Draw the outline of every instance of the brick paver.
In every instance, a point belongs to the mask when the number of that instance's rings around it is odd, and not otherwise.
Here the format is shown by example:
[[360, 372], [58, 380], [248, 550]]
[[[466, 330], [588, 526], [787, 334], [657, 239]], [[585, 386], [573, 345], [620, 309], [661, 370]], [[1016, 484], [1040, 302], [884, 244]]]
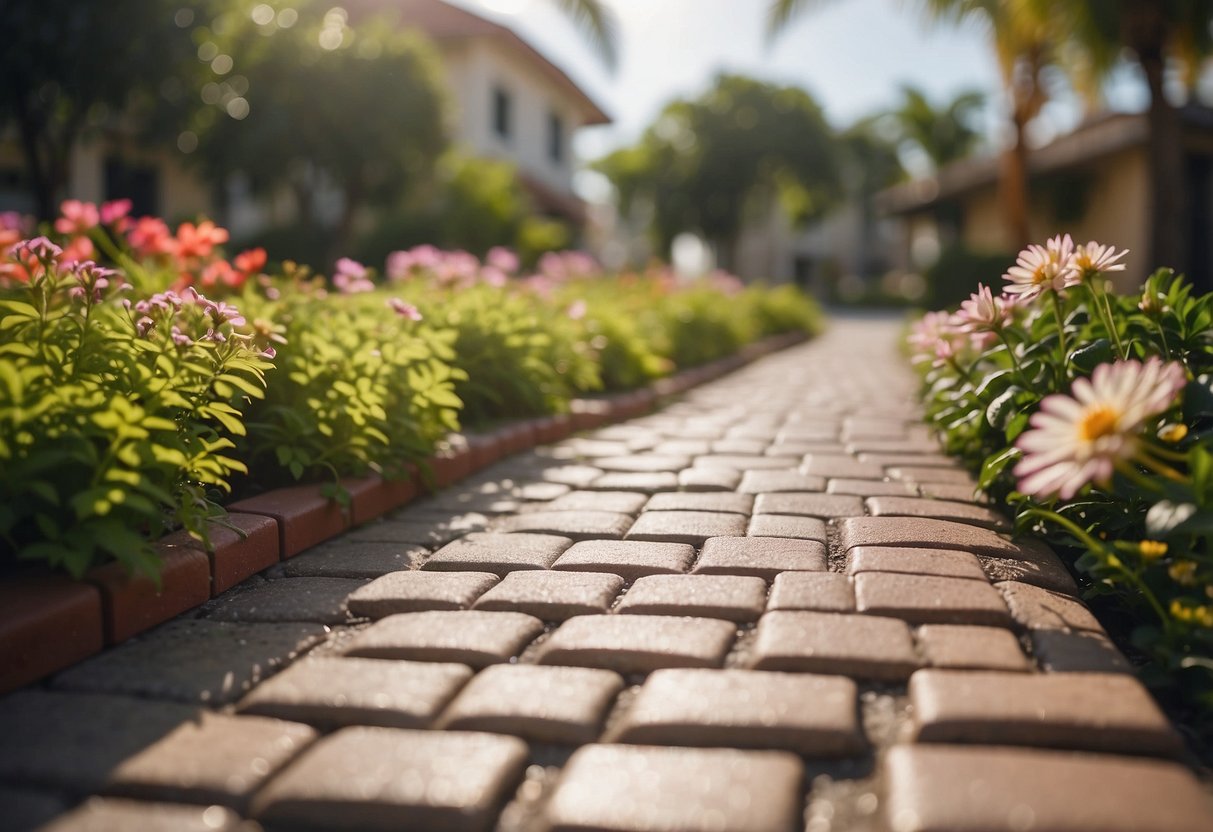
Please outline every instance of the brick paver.
[[606, 712], [623, 686], [623, 679], [614, 672], [593, 668], [522, 665], [498, 665], [481, 671], [463, 690], [442, 716], [441, 724], [444, 728], [512, 734], [535, 742], [576, 746], [594, 741], [599, 735]]
[[427, 728], [443, 707], [472, 676], [471, 669], [461, 664], [379, 660], [373, 659], [321, 657], [303, 660], [257, 688], [237, 705], [240, 712], [300, 721], [325, 727], [352, 725], [370, 725], [401, 728]]
[[526, 744], [516, 738], [468, 732], [424, 732], [384, 728], [349, 727], [321, 740], [259, 794], [253, 812], [256, 817], [271, 824], [383, 830], [487, 829], [493, 813], [522, 773], [527, 753]]
[[671, 832], [675, 830], [728, 830], [732, 832], [791, 832], [798, 827], [801, 803], [802, 763], [793, 755], [783, 752], [763, 752], [589, 745], [577, 751], [569, 761], [547, 809], [552, 832], [587, 832], [591, 830], [612, 830], [616, 832]]
[[[74, 830], [494, 829], [503, 832], [708, 832], [929, 832], [1145, 832], [1213, 829], [1209, 806], [1173, 731], [1089, 609], [1064, 563], [1040, 540], [1005, 535], [1008, 524], [921, 421], [916, 379], [897, 350], [898, 321], [841, 317], [826, 335], [661, 403], [651, 414], [501, 459], [457, 484], [249, 576], [214, 601], [0, 702], [0, 828]], [[592, 417], [610, 408], [602, 402], [581, 409]]]
[[766, 601], [767, 591], [765, 582], [761, 578], [740, 576], [690, 575], [655, 575], [638, 578], [619, 604], [618, 613], [692, 616], [718, 618], [741, 623], [756, 621], [762, 613]]
[[627, 713], [617, 739], [635, 744], [782, 749], [810, 756], [844, 756], [860, 752], [866, 746], [859, 725], [856, 684], [846, 677], [736, 670], [659, 670], [650, 675]]

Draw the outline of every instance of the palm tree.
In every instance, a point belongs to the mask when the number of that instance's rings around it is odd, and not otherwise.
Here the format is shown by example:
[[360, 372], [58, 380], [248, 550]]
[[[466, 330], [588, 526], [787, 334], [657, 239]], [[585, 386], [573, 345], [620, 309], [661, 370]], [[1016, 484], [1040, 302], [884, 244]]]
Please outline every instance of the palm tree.
[[1076, 0], [1032, 0], [1035, 5], [1047, 7], [1059, 18], [1058, 31], [1068, 34], [1061, 47], [1070, 60], [1064, 64], [1084, 89], [1097, 94], [1099, 86], [1126, 49], [1141, 69], [1151, 98], [1147, 112], [1147, 156], [1149, 169], [1151, 222], [1149, 262], [1182, 268], [1185, 258], [1185, 179], [1179, 111], [1169, 102], [1164, 89], [1164, 75], [1169, 65], [1179, 65], [1190, 93], [1203, 58], [1213, 49], [1210, 24], [1213, 19], [1213, 0], [1109, 0], [1100, 3]]
[[[1002, 199], [1008, 230], [1013, 243], [1023, 246], [1030, 240], [1026, 127], [1047, 101], [1047, 91], [1043, 79], [1044, 70], [1055, 60], [1047, 12], [1048, 4], [1038, 0], [921, 0], [926, 12], [933, 20], [957, 23], [973, 22], [983, 26], [991, 38], [1005, 90], [1010, 101], [1015, 143], [1004, 156], [1000, 179]], [[823, 0], [773, 0], [768, 13], [768, 36], [774, 36], [797, 14]]]
[[910, 142], [924, 153], [937, 171], [948, 163], [969, 156], [981, 135], [972, 125], [973, 116], [984, 104], [985, 98], [982, 93], [975, 91], [964, 92], [942, 106], [935, 106], [919, 88], [906, 84], [902, 89], [902, 103], [886, 117], [892, 121], [901, 140]]
[[609, 69], [614, 70], [618, 62], [616, 24], [614, 16], [601, 0], [551, 0], [576, 26]]

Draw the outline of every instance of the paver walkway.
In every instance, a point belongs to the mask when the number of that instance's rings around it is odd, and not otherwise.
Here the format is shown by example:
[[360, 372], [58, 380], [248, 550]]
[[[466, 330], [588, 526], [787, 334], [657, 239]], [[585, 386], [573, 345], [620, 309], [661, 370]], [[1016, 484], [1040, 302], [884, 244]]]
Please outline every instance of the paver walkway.
[[1005, 537], [1006, 519], [972, 499], [970, 478], [939, 452], [913, 404], [914, 379], [895, 350], [896, 321], [849, 319], [816, 341], [760, 361], [648, 416], [505, 461], [473, 480], [286, 562], [186, 616], [0, 702], [0, 826], [26, 829], [54, 815], [53, 830], [232, 830], [251, 819], [267, 829], [729, 830], [893, 830], [1135, 832], [1213, 829], [1208, 797], [1185, 765], [1180, 740], [1080, 601], [1068, 573], [1046, 548]]

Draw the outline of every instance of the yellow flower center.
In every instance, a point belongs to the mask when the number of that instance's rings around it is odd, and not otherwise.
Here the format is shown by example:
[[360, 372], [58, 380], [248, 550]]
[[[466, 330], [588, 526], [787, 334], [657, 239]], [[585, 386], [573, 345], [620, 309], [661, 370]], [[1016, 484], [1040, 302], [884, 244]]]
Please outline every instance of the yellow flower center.
[[1093, 442], [1116, 431], [1120, 413], [1114, 408], [1106, 404], [1094, 406], [1085, 412], [1078, 424], [1078, 433], [1080, 438], [1087, 442]]
[[1042, 265], [1035, 270], [1032, 276], [1032, 281], [1034, 285], [1039, 285], [1048, 282], [1049, 278], [1047, 272], [1047, 265]]

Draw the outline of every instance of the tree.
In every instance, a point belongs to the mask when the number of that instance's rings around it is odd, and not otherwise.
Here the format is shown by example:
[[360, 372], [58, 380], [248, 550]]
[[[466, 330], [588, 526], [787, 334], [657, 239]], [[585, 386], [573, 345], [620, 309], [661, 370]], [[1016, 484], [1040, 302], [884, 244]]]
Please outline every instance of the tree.
[[1126, 49], [1140, 67], [1149, 92], [1147, 150], [1150, 184], [1150, 263], [1183, 268], [1187, 251], [1185, 236], [1185, 184], [1180, 114], [1166, 97], [1165, 75], [1169, 64], [1180, 67], [1190, 95], [1200, 64], [1213, 47], [1213, 0], [1107, 0], [1101, 3], [1066, 0], [1062, 2], [1033, 0], [1056, 16], [1059, 31], [1067, 34], [1063, 45], [1070, 59], [1065, 64], [1081, 85], [1094, 93]]
[[[1026, 129], [1049, 98], [1044, 81], [1045, 70], [1055, 60], [1053, 20], [1048, 13], [1049, 5], [1041, 0], [925, 0], [922, 5], [933, 20], [957, 23], [972, 22], [987, 28], [1010, 104], [1015, 143], [1004, 155], [1000, 183], [1008, 231], [1014, 243], [1020, 246], [1026, 245], [1030, 237], [1029, 224], [1028, 177]], [[773, 37], [797, 14], [823, 0], [773, 0], [768, 12], [768, 33]]]
[[14, 127], [20, 139], [28, 183], [38, 216], [47, 220], [56, 214], [56, 203], [66, 183], [71, 150], [83, 135], [100, 128], [116, 114], [122, 114], [126, 124], [140, 128], [155, 104], [162, 82], [192, 49], [174, 20], [180, 5], [169, 0], [112, 0], [82, 3], [75, 0], [4, 0], [0, 5], [0, 32], [4, 32], [0, 63], [0, 133]]
[[942, 106], [934, 105], [919, 88], [907, 85], [902, 88], [902, 103], [887, 116], [901, 142], [911, 145], [924, 154], [936, 170], [952, 162], [969, 156], [980, 139], [980, 134], [973, 124], [974, 116], [984, 104], [984, 94], [974, 91], [961, 93]]
[[614, 16], [601, 0], [551, 0], [554, 4], [572, 20], [609, 68], [614, 69], [617, 64], [616, 27]]
[[676, 101], [668, 105], [636, 146], [611, 153], [595, 165], [615, 184], [624, 212], [641, 201], [652, 207], [654, 236], [664, 250], [680, 231], [697, 231], [716, 246], [719, 259], [726, 268], [735, 265], [737, 241], [748, 218], [764, 216], [777, 199], [797, 221], [819, 214], [835, 200], [840, 192], [835, 141], [817, 103], [803, 90], [766, 83], [740, 76], [721, 74], [711, 89], [697, 99]]
[[352, 25], [341, 9], [326, 9], [327, 3], [295, 2], [299, 20], [287, 28], [261, 23], [245, 14], [233, 16], [229, 4], [221, 4], [213, 17], [194, 30], [195, 39], [212, 45], [233, 59], [216, 70], [213, 63], [203, 71], [210, 77], [201, 86], [207, 106], [187, 108], [189, 131], [198, 137], [196, 160], [207, 171], [220, 180], [237, 171], [247, 174], [264, 194], [286, 185], [295, 193], [300, 222], [314, 230], [322, 225], [316, 194], [334, 190], [340, 195], [335, 225], [331, 228], [330, 251], [334, 258], [349, 249], [361, 209], [395, 200], [401, 192], [426, 181], [446, 146], [445, 93], [433, 48], [417, 35], [373, 18]]

